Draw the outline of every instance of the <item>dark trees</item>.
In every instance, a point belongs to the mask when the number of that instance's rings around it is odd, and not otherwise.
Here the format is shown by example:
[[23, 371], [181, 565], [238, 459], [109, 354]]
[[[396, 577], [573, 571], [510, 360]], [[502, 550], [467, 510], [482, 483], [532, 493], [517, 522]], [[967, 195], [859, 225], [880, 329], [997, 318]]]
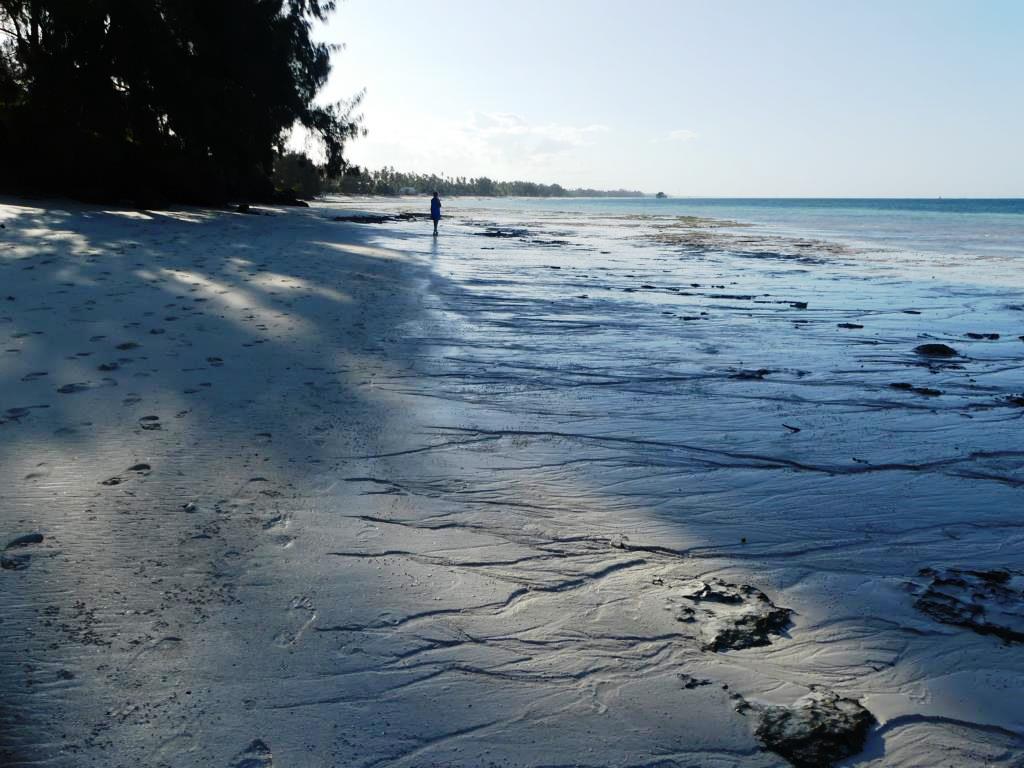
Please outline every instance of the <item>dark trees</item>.
[[169, 198], [218, 203], [230, 198], [266, 198], [272, 194], [271, 171], [291, 127], [299, 123], [323, 142], [329, 174], [344, 171], [344, 142], [358, 135], [360, 118], [353, 113], [360, 99], [325, 107], [314, 102], [329, 73], [331, 47], [311, 40], [312, 23], [327, 18], [335, 3], [321, 0], [0, 0], [0, 140], [4, 154], [0, 183], [7, 188], [148, 201]]

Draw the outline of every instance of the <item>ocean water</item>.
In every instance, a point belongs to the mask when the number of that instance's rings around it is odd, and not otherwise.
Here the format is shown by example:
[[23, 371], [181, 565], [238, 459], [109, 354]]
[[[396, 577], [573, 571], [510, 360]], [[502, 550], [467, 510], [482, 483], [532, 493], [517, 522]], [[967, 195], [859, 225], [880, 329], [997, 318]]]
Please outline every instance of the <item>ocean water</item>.
[[693, 198], [607, 198], [551, 199], [511, 198], [469, 201], [454, 199], [447, 202], [450, 207], [460, 207], [464, 204], [479, 204], [495, 210], [553, 212], [557, 211], [591, 215], [693, 216], [733, 220], [755, 225], [766, 234], [802, 234], [860, 244], [959, 255], [1024, 255], [1024, 199], [917, 199]]

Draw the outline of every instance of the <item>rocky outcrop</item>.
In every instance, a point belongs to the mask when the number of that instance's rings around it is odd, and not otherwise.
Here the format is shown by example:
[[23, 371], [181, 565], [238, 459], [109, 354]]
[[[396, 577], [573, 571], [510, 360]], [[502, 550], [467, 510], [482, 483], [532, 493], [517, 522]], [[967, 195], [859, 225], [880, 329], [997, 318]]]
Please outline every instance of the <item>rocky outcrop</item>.
[[874, 716], [854, 699], [841, 697], [832, 691], [814, 690], [796, 702], [792, 707], [772, 706], [762, 709], [756, 735], [766, 748], [780, 755], [799, 768], [827, 768], [836, 762], [861, 751], [868, 733], [875, 720]]
[[1024, 642], [1024, 575], [1004, 570], [964, 570], [952, 568], [941, 570], [925, 568], [918, 573], [931, 581], [919, 594], [914, 607], [935, 620], [947, 624], [964, 627], [980, 634], [997, 636], [1006, 642]]
[[762, 591], [751, 586], [731, 584], [717, 579], [708, 581], [696, 580], [684, 584], [677, 594], [685, 600], [693, 604], [692, 608], [685, 608], [679, 617], [679, 621], [699, 623], [703, 649], [716, 652], [769, 645], [773, 636], [781, 635], [790, 624], [791, 609], [776, 606]]
[[953, 348], [941, 343], [929, 343], [917, 346], [914, 350], [917, 354], [927, 357], [944, 358], [956, 357], [960, 354]]

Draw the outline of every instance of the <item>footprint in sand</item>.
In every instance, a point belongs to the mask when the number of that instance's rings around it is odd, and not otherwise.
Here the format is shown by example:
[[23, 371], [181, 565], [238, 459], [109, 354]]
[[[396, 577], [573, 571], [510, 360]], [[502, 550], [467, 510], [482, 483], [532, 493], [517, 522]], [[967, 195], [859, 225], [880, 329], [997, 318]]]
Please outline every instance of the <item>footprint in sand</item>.
[[307, 596], [297, 596], [290, 601], [289, 608], [289, 618], [294, 627], [284, 629], [275, 636], [274, 643], [277, 647], [285, 648], [296, 644], [305, 632], [315, 621], [317, 617], [314, 604], [311, 598]]
[[162, 426], [159, 420], [159, 416], [153, 415], [148, 415], [140, 418], [139, 421], [140, 427], [145, 430], [152, 431], [161, 430]]
[[86, 391], [92, 388], [91, 384], [87, 382], [78, 382], [65, 385], [58, 388], [56, 392], [63, 394], [71, 394]]
[[22, 377], [21, 381], [25, 382], [29, 382], [37, 380], [48, 375], [48, 372], [32, 372]]
[[31, 555], [27, 553], [12, 553], [11, 550], [18, 550], [42, 543], [44, 539], [43, 533], [33, 532], [16, 537], [8, 542], [0, 556], [0, 568], [7, 570], [23, 570], [29, 567]]
[[229, 768], [273, 768], [273, 758], [272, 753], [268, 745], [262, 739], [255, 739], [242, 751], [236, 757]]
[[[125, 470], [129, 472], [134, 472], [145, 476], [149, 474], [152, 468], [148, 463], [138, 463]], [[99, 483], [102, 485], [107, 486], [115, 486], [125, 482], [125, 479], [120, 476], [113, 476]]]

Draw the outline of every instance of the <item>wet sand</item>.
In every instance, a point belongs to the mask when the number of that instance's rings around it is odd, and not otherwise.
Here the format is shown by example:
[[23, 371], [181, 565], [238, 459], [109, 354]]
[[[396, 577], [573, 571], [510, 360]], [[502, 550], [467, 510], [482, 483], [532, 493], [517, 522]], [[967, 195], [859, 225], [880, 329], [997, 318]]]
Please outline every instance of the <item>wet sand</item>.
[[[465, 202], [434, 241], [422, 221], [391, 218], [409, 204], [348, 201], [249, 215], [191, 210], [147, 213], [9, 201], [0, 206], [0, 473], [4, 554], [0, 754], [8, 765], [306, 766], [777, 765], [840, 761], [853, 765], [1022, 765], [1024, 720], [1015, 699], [1024, 678], [1021, 404], [1024, 321], [1018, 282], [990, 279], [1020, 267], [922, 263], [810, 237], [772, 237], [729, 222], [498, 212]], [[810, 716], [828, 719], [831, 736], [794, 744]], [[924, 344], [947, 344], [953, 357], [920, 352]], [[366, 224], [341, 219], [366, 210], [382, 218]]]

